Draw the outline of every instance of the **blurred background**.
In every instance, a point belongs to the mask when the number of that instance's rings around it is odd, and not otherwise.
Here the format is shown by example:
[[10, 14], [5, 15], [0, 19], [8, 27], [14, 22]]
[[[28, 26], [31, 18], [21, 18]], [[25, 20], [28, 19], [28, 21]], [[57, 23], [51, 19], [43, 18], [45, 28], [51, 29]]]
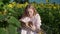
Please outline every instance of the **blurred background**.
[[19, 34], [17, 30], [20, 26], [21, 28], [21, 22], [19, 22], [19, 18], [20, 19], [22, 14], [23, 14], [25, 7], [30, 3], [34, 6], [40, 15], [41, 17], [42, 23], [41, 27], [46, 33], [47, 34], [60, 34], [60, 0], [0, 0], [0, 34]]

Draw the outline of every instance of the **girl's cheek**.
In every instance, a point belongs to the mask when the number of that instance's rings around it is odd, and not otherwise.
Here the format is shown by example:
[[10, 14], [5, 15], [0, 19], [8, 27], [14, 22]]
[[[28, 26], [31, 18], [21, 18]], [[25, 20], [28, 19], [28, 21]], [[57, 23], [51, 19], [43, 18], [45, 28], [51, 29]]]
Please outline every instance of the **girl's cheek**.
[[29, 13], [30, 15], [33, 14], [31, 11]]
[[33, 14], [34, 11], [31, 9], [28, 10], [30, 15], [34, 15]]

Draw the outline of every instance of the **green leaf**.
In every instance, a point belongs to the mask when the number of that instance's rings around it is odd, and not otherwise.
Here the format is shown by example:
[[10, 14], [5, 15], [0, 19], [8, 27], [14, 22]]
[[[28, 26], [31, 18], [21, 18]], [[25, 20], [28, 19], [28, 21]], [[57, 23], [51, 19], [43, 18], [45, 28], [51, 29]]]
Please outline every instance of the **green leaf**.
[[0, 0], [0, 7], [3, 3], [2, 0]]
[[8, 31], [4, 28], [0, 28], [0, 34], [8, 34]]
[[1, 13], [0, 15], [0, 20], [3, 20], [4, 18], [4, 17]]
[[8, 33], [11, 34], [17, 34], [18, 32], [17, 31], [17, 27], [14, 26], [10, 24], [8, 28], [6, 29], [8, 29]]
[[7, 22], [15, 26], [20, 27], [20, 23], [15, 17], [11, 16], [10, 19], [7, 20]]

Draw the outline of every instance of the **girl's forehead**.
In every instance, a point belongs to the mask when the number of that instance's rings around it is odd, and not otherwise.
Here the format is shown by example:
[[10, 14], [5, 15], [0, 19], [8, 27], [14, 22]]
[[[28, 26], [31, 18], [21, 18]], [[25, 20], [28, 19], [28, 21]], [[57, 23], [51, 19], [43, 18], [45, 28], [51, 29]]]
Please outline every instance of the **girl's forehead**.
[[29, 7], [33, 9], [34, 7], [33, 6]]
[[34, 10], [30, 8], [29, 7], [28, 11]]

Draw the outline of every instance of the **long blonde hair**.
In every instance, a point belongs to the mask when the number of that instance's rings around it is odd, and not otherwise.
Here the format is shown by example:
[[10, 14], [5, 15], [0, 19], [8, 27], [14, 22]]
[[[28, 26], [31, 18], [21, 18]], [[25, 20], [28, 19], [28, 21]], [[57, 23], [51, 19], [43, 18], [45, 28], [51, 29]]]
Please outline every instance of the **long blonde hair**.
[[36, 9], [35, 10], [35, 6], [34, 8], [30, 3], [29, 5], [27, 5], [24, 12], [22, 16], [23, 17], [29, 16], [28, 8], [32, 7], [32, 8], [34, 11], [33, 16], [37, 14], [38, 13]]

